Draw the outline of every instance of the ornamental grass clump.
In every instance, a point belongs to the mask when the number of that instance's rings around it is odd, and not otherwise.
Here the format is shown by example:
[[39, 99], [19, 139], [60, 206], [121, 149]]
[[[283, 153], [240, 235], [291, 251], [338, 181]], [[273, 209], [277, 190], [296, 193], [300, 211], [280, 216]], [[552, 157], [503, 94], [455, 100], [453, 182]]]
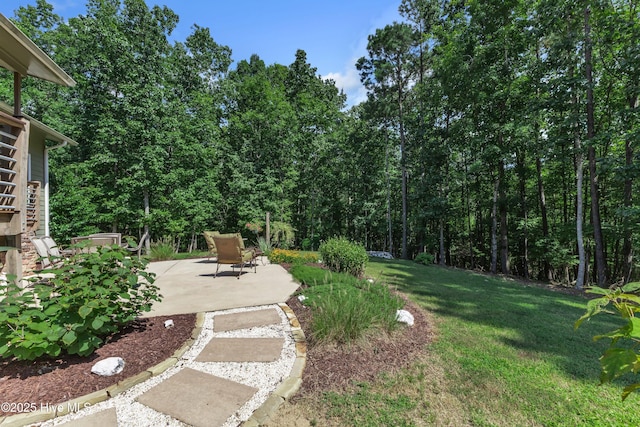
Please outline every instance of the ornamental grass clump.
[[391, 293], [390, 289], [385, 285], [362, 280], [345, 273], [335, 273], [317, 267], [298, 265], [291, 268], [290, 272], [296, 280], [308, 286], [300, 293], [304, 296], [302, 303], [312, 310], [311, 331], [311, 338], [312, 342], [347, 344], [364, 338], [374, 333], [389, 333], [397, 328], [396, 311], [404, 306], [404, 302], [399, 298]]
[[323, 262], [330, 270], [337, 272], [344, 272], [352, 275], [356, 277], [363, 277], [368, 260], [368, 255], [364, 247], [348, 240], [345, 238], [341, 237], [339, 238], [333, 238], [328, 240], [322, 244], [319, 249]]
[[116, 245], [96, 248], [95, 252], [77, 254], [61, 262], [59, 267], [44, 271], [55, 275], [51, 279], [36, 279], [24, 290], [12, 281], [0, 288], [0, 358], [14, 357], [19, 360], [33, 360], [41, 356], [56, 357], [62, 353], [89, 356], [103, 343], [105, 338], [116, 333], [144, 312], [150, 311], [153, 302], [162, 300], [154, 283], [155, 275], [144, 271], [147, 262], [132, 256], [124, 249]]
[[152, 261], [160, 261], [171, 260], [175, 258], [176, 252], [173, 246], [168, 239], [163, 239], [163, 240], [153, 243], [150, 248], [150, 252], [149, 256]]
[[332, 342], [340, 344], [350, 343], [365, 338], [371, 333], [381, 332], [390, 333], [397, 327], [396, 313], [403, 305], [402, 301], [392, 295], [386, 286], [374, 284], [358, 287], [343, 283], [330, 283], [309, 288], [304, 293], [305, 298], [303, 303], [312, 309], [311, 337], [314, 342]]

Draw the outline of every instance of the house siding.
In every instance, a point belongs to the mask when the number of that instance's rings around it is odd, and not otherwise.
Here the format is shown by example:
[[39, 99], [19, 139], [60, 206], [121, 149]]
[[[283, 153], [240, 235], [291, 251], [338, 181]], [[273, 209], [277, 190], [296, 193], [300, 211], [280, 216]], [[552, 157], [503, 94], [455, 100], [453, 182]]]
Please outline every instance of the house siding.
[[34, 231], [36, 235], [40, 236], [44, 235], [45, 227], [44, 197], [45, 169], [45, 160], [44, 156], [45, 150], [45, 137], [41, 132], [32, 132], [29, 144], [30, 166], [30, 181], [36, 181], [40, 182], [40, 200], [38, 218], [38, 227]]

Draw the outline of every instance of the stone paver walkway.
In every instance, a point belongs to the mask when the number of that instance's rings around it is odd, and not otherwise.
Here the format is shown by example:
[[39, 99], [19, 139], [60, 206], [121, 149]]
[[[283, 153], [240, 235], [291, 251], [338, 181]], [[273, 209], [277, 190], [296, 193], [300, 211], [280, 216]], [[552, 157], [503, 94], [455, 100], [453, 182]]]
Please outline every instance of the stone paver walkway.
[[[78, 402], [79, 411], [45, 421], [41, 426], [90, 427], [164, 426], [225, 427], [241, 425], [249, 427], [257, 426], [266, 421], [276, 408], [299, 388], [306, 357], [306, 346], [303, 334], [292, 311], [283, 303], [249, 309], [237, 309], [201, 314], [194, 334], [196, 338], [170, 359], [138, 376], [74, 402]], [[31, 425], [43, 419], [46, 414], [32, 413], [0, 420], [0, 427]]]
[[168, 379], [138, 397], [137, 401], [155, 410], [187, 424], [198, 427], [216, 426], [223, 425], [226, 421], [230, 417], [256, 393], [258, 389], [189, 368], [184, 368]]

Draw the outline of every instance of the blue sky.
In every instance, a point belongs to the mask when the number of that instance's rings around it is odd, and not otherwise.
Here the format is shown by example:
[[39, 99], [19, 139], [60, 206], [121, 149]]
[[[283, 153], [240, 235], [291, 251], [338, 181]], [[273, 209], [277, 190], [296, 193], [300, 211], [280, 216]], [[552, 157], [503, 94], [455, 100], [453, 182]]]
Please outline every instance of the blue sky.
[[[150, 5], [165, 5], [179, 15], [180, 21], [172, 36], [176, 41], [184, 41], [190, 33], [193, 24], [209, 28], [216, 42], [231, 47], [234, 61], [249, 59], [252, 54], [257, 53], [267, 65], [275, 63], [289, 65], [294, 61], [296, 49], [303, 49], [307, 54], [308, 62], [317, 69], [318, 75], [334, 79], [338, 87], [344, 90], [348, 97], [348, 104], [353, 105], [365, 99], [366, 95], [360, 83], [355, 63], [358, 58], [366, 55], [367, 36], [374, 33], [376, 29], [401, 19], [398, 13], [399, 0], [326, 0], [322, 1], [288, 0], [145, 0]], [[66, 18], [86, 13], [86, 0], [47, 0], [54, 8], [54, 12]], [[36, 0], [1, 0], [0, 12], [9, 18], [13, 17], [15, 8], [27, 5], [35, 5]]]

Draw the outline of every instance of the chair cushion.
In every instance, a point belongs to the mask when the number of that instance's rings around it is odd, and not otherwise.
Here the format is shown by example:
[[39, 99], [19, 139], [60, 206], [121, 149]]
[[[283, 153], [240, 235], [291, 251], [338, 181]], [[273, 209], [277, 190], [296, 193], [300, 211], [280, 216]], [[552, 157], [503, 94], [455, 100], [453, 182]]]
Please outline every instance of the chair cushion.
[[216, 252], [216, 248], [215, 243], [213, 239], [214, 236], [220, 235], [220, 233], [216, 231], [203, 231], [203, 235], [207, 244], [209, 252], [210, 253], [215, 254]]
[[219, 233], [215, 236], [224, 237], [237, 237], [239, 242], [240, 249], [245, 249], [244, 242], [240, 233], [223, 233], [221, 234]]
[[254, 252], [250, 250], [243, 250], [242, 253], [242, 261], [244, 262], [248, 262], [254, 259]]

